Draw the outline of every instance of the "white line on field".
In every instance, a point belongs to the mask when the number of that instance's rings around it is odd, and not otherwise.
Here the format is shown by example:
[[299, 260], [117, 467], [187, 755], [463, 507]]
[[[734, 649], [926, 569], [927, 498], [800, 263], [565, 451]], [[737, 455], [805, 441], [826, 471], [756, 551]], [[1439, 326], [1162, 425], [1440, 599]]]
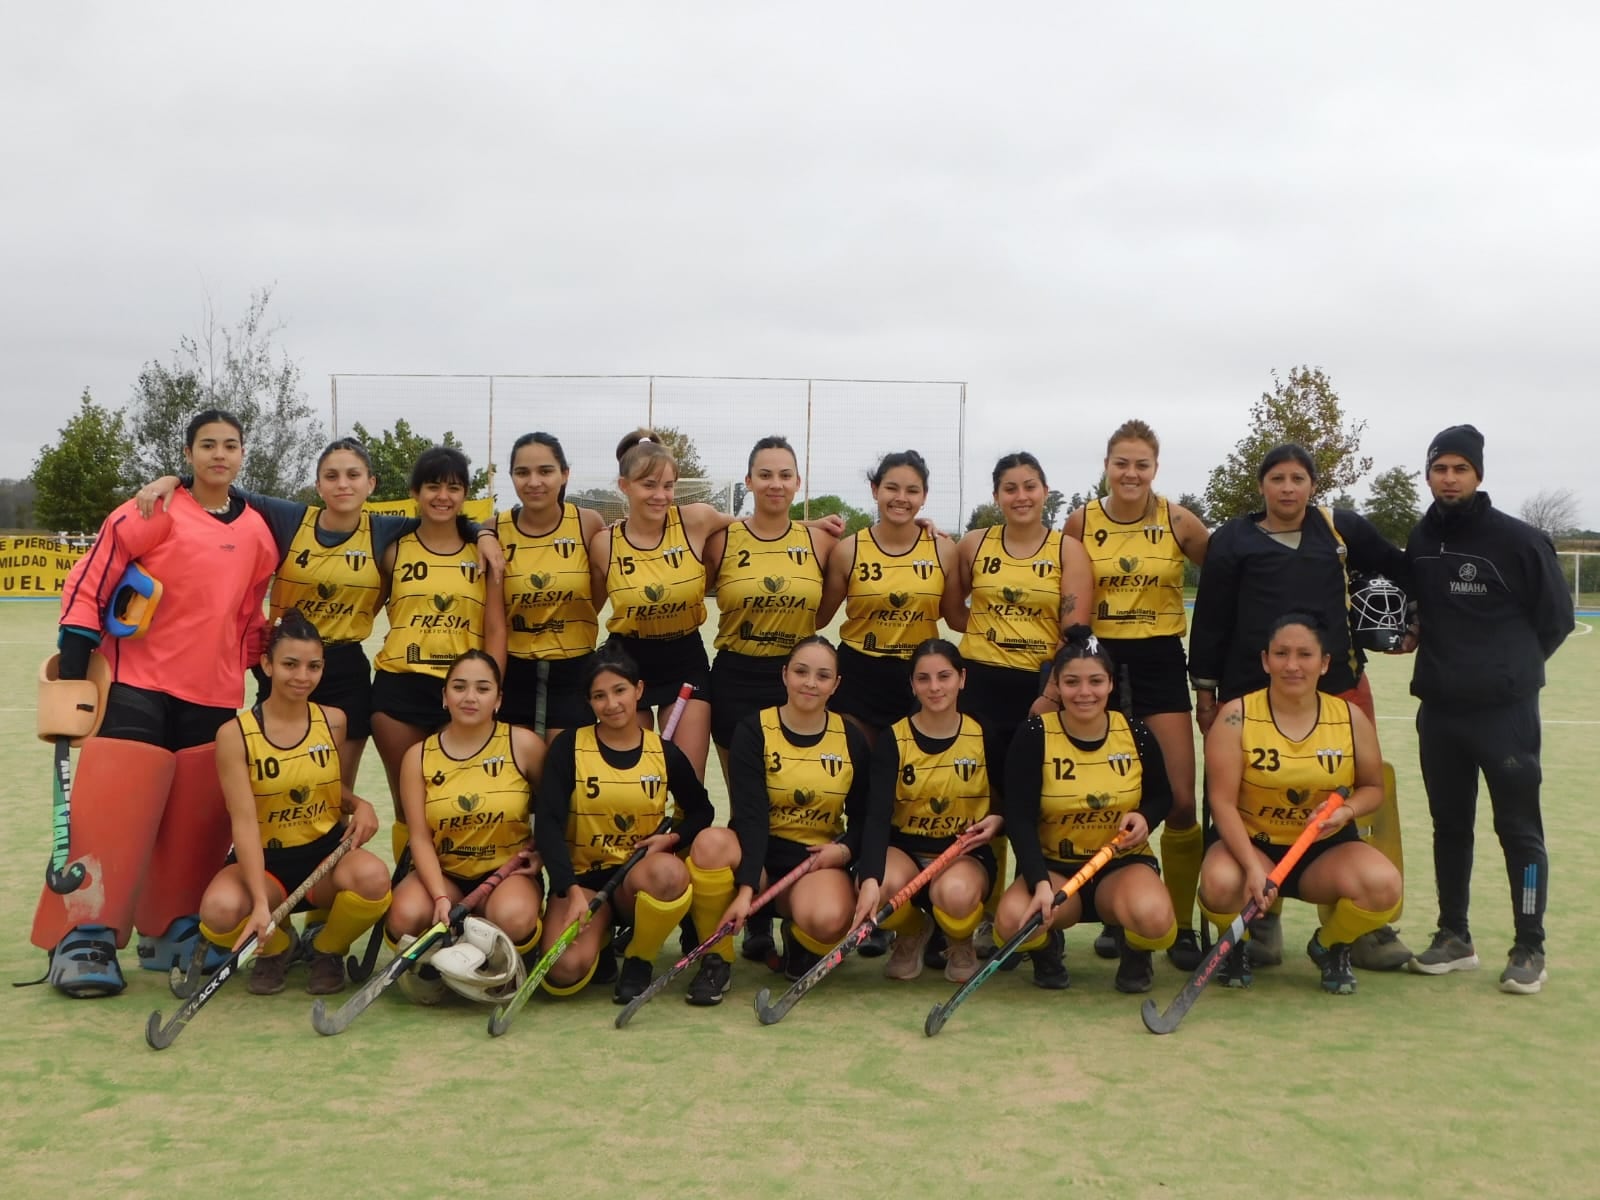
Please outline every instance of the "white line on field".
[[[1540, 724], [1547, 725], [1570, 726], [1593, 726], [1600, 725], [1600, 720], [1571, 720], [1543, 718]], [[1378, 721], [1414, 723], [1414, 717], [1394, 716], [1379, 716]], [[30, 711], [25, 709], [0, 709], [0, 711]]]

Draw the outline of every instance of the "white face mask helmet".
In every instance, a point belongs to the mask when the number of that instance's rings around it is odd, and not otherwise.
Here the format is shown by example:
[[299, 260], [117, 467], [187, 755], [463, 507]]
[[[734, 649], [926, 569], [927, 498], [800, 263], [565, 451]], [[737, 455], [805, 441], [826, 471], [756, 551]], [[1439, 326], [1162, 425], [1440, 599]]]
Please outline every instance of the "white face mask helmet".
[[1399, 648], [1407, 630], [1407, 596], [1397, 585], [1384, 576], [1371, 576], [1350, 592], [1350, 605], [1352, 634], [1357, 645], [1369, 651], [1388, 652]]
[[497, 1004], [514, 995], [526, 977], [524, 964], [509, 937], [494, 924], [473, 915], [464, 919], [462, 935], [456, 942], [435, 952], [430, 961], [448, 987], [466, 998], [482, 1003]]

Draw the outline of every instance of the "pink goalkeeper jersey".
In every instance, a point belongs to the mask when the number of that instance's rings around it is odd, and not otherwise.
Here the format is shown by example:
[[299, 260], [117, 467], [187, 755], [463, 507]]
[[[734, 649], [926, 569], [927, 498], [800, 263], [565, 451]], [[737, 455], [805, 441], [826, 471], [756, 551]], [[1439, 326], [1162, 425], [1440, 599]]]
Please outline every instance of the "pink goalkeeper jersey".
[[61, 625], [103, 632], [106, 608], [129, 563], [137, 561], [147, 573], [162, 583], [163, 594], [146, 635], [136, 640], [103, 635], [100, 648], [118, 682], [163, 693], [198, 705], [238, 709], [244, 700], [244, 671], [258, 659], [266, 629], [263, 608], [264, 591], [279, 562], [274, 540], [263, 518], [248, 505], [231, 523], [221, 522], [201, 508], [186, 489], [178, 488], [163, 511], [145, 521], [131, 500], [108, 515], [91, 550], [72, 568], [63, 592]]

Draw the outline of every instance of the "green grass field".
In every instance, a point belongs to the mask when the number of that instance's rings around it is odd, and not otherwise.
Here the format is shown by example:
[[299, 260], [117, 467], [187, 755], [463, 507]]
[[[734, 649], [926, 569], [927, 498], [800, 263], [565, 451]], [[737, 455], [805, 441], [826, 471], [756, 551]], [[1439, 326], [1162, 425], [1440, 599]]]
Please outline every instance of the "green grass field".
[[[259, 999], [230, 984], [168, 1052], [150, 1052], [141, 1031], [151, 1009], [175, 1010], [163, 977], [132, 968], [128, 992], [112, 1000], [70, 1002], [46, 988], [0, 989], [0, 1156], [4, 1196], [445, 1196], [942, 1196], [978, 1187], [997, 1195], [1156, 1197], [1591, 1197], [1600, 1062], [1593, 1015], [1600, 982], [1593, 932], [1600, 924], [1600, 836], [1588, 820], [1591, 781], [1600, 775], [1600, 640], [1583, 626], [1553, 662], [1545, 699], [1545, 814], [1554, 858], [1549, 928], [1551, 982], [1538, 998], [1502, 996], [1494, 984], [1511, 936], [1506, 883], [1485, 797], [1480, 807], [1474, 930], [1485, 969], [1441, 978], [1365, 975], [1355, 998], [1322, 996], [1311, 964], [1294, 952], [1246, 993], [1209, 990], [1176, 1035], [1157, 1039], [1142, 1028], [1136, 999], [1112, 991], [1113, 965], [1093, 958], [1088, 929], [1069, 933], [1070, 992], [1042, 993], [1021, 972], [996, 976], [930, 1041], [921, 1032], [927, 1009], [952, 989], [938, 974], [891, 986], [878, 963], [852, 959], [776, 1027], [760, 1027], [750, 1006], [756, 989], [780, 979], [741, 961], [730, 998], [719, 1010], [691, 1009], [670, 992], [617, 1032], [608, 988], [561, 1003], [535, 998], [502, 1040], [485, 1036], [486, 1009], [464, 1003], [425, 1011], [388, 996], [338, 1039], [314, 1034], [298, 973], [283, 996]], [[44, 960], [26, 939], [48, 847], [49, 752], [33, 735], [33, 677], [53, 637], [54, 606], [0, 604], [0, 837], [12, 862], [0, 887], [8, 932], [0, 942], [0, 977], [35, 978]], [[1417, 770], [1407, 661], [1383, 659], [1373, 668], [1382, 741], [1399, 774], [1411, 883], [1403, 933], [1415, 949], [1426, 943], [1434, 918], [1426, 809]], [[1289, 948], [1309, 937], [1316, 914], [1293, 904], [1284, 915]], [[385, 812], [381, 768], [369, 750], [361, 789]], [[1154, 995], [1164, 1006], [1183, 980], [1161, 961]]]

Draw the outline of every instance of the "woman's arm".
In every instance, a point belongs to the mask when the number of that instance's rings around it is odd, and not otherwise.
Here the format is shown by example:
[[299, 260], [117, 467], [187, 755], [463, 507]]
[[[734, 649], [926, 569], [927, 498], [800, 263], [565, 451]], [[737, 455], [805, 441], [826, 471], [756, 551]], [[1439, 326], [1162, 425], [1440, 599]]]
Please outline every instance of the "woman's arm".
[[868, 801], [862, 824], [856, 874], [859, 881], [872, 880], [881, 883], [892, 830], [896, 791], [901, 768], [898, 739], [886, 729], [872, 745], [868, 767]]
[[1040, 717], [1032, 717], [1017, 730], [1008, 749], [1006, 763], [1006, 786], [1003, 801], [1006, 834], [1016, 858], [1016, 870], [1033, 890], [1050, 879], [1038, 833], [1045, 743], [1044, 725]]
[[437, 905], [440, 900], [450, 898], [426, 816], [426, 783], [422, 774], [422, 743], [416, 743], [405, 752], [399, 768], [401, 803], [407, 826], [414, 871]]
[[1137, 811], [1145, 820], [1148, 835], [1169, 815], [1173, 799], [1170, 781], [1158, 741], [1143, 722], [1135, 720], [1130, 725], [1140, 759], [1141, 779], [1141, 800]]
[[1073, 625], [1090, 623], [1093, 611], [1093, 567], [1087, 551], [1079, 540], [1064, 536], [1061, 540], [1061, 589], [1060, 626], [1063, 631]]
[[755, 888], [759, 884], [770, 838], [770, 817], [766, 775], [765, 750], [759, 715], [751, 715], [737, 724], [730, 747], [729, 762], [730, 827], [739, 841], [741, 860], [735, 872], [735, 886]]
[[[340, 813], [346, 819], [345, 839], [350, 840], [356, 845], [363, 845], [375, 835], [379, 827], [378, 817], [371, 804], [341, 782]], [[340, 709], [323, 705], [322, 709], [335, 749], [343, 744], [347, 737], [348, 725], [345, 713]]]
[[824, 583], [818, 611], [817, 624], [819, 631], [830, 625], [847, 595], [851, 573], [854, 567], [857, 542], [855, 538], [847, 538], [839, 542], [830, 556], [824, 571]]
[[587, 547], [591, 581], [591, 601], [597, 614], [605, 605], [608, 599], [607, 584], [610, 564], [612, 535], [610, 528], [602, 527], [591, 538]]
[[1169, 500], [1168, 508], [1173, 534], [1186, 558], [1197, 566], [1203, 564], [1210, 539], [1210, 531], [1185, 507]]
[[709, 504], [701, 502], [678, 505], [681, 520], [693, 550], [699, 556], [711, 534], [723, 531], [738, 519], [735, 515], [722, 512]]
[[564, 896], [576, 881], [566, 840], [566, 827], [575, 780], [575, 731], [566, 729], [552, 741], [544, 761], [541, 781], [536, 793], [534, 808], [534, 842], [549, 878], [551, 895]]
[[690, 846], [697, 835], [713, 823], [715, 815], [707, 790], [684, 753], [673, 742], [663, 741], [664, 756], [666, 760], [668, 789], [680, 812], [682, 822], [669, 836], [679, 845]]
[[218, 730], [215, 742], [218, 775], [230, 821], [235, 856], [251, 899], [252, 911], [240, 941], [252, 934], [263, 939], [271, 922], [271, 910], [267, 890], [263, 848], [244, 737], [236, 719], [227, 723]]
[[958, 632], [966, 632], [970, 610], [967, 601], [971, 594], [973, 582], [973, 563], [985, 530], [972, 530], [965, 534], [955, 546], [950, 568], [945, 573], [945, 585], [941, 600], [941, 616], [947, 626]]
[[514, 760], [518, 770], [529, 783], [531, 793], [537, 794], [543, 774], [547, 753], [547, 745], [544, 739], [534, 731], [514, 724], [511, 728], [511, 741]]
[[1238, 809], [1244, 762], [1242, 743], [1244, 699], [1236, 698], [1218, 707], [1215, 721], [1205, 739], [1204, 761], [1207, 790], [1207, 809], [1220, 838], [1245, 875], [1247, 897], [1263, 901], [1267, 899], [1264, 888], [1265, 873], [1251, 844]]
[[707, 537], [702, 555], [705, 578], [705, 590], [707, 595], [715, 595], [717, 580], [724, 555], [727, 536], [726, 529], [719, 529]]

